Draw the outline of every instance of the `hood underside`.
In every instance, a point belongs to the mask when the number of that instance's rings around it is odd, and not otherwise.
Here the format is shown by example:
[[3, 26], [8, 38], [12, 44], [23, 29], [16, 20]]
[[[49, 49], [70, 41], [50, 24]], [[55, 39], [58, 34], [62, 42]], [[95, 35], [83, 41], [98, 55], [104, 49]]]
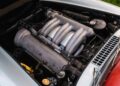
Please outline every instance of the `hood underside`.
[[110, 4], [102, 1], [100, 0], [41, 0], [43, 1], [47, 1], [59, 3], [63, 3], [73, 5], [79, 6], [92, 9], [105, 12], [116, 15], [118, 15], [119, 17], [120, 13], [120, 8], [116, 6]]
[[[45, 1], [50, 2], [61, 3], [68, 4], [72, 5], [79, 6], [92, 9], [105, 12], [116, 15], [118, 15], [119, 17], [120, 13], [120, 8], [116, 6], [110, 4], [99, 0], [92, 0], [90, 1], [91, 3], [90, 2], [89, 4], [89, 0], [76, 0], [78, 1], [74, 0], [40, 0], [43, 1], [47, 2]], [[5, 0], [3, 1], [4, 0], [0, 1], [0, 16], [4, 15], [17, 8], [22, 6], [26, 3], [32, 1], [32, 0]], [[35, 1], [37, 0], [34, 0]]]

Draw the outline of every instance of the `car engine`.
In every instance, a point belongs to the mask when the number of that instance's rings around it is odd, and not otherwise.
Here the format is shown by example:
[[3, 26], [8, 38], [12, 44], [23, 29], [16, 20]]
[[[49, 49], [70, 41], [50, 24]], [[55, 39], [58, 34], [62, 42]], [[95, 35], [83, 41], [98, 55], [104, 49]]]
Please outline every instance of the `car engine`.
[[[72, 62], [72, 65], [69, 61], [71, 57], [69, 56], [78, 56], [83, 49], [84, 48], [84, 44], [83, 44], [86, 40], [89, 37], [93, 35], [94, 35], [94, 33], [93, 29], [86, 26], [73, 20], [58, 14], [58, 13], [51, 12], [47, 15], [52, 18], [52, 19], [47, 22], [43, 27], [43, 28], [38, 31], [37, 34], [37, 38], [39, 39], [34, 38], [28, 30], [24, 28], [20, 30], [17, 34], [15, 38], [15, 41], [16, 45], [20, 46], [24, 48], [36, 58], [39, 59], [40, 62], [45, 63], [45, 65], [46, 65], [57, 74], [63, 73], [63, 71], [68, 70], [73, 74], [80, 76], [80, 71], [77, 69], [83, 69], [84, 67], [84, 65], [80, 62], [78, 60], [74, 60], [74, 62]], [[50, 46], [53, 48], [54, 49], [52, 49], [45, 45], [46, 44]], [[59, 54], [63, 54], [65, 56], [63, 56]], [[41, 40], [41, 42], [38, 41]], [[74, 67], [75, 65], [77, 67]], [[43, 44], [44, 42], [45, 44]], [[72, 66], [73, 64], [74, 66]]]
[[[95, 64], [100, 66], [104, 60], [105, 59], [101, 57], [101, 58], [98, 64], [95, 56], [99, 54], [101, 49], [106, 45], [106, 42], [109, 42], [111, 38], [112, 38], [114, 33], [117, 34], [119, 33], [119, 25], [120, 21], [115, 17], [109, 14], [107, 14], [100, 12], [102, 14], [96, 14], [96, 12], [85, 10], [86, 11], [76, 12], [69, 10], [71, 9], [66, 9], [62, 10], [58, 8], [52, 8], [44, 6], [38, 9], [33, 13], [21, 19], [15, 24], [11, 27], [10, 28], [14, 29], [12, 33], [12, 30], [7, 36], [5, 35], [2, 36], [1, 40], [5, 40], [9, 36], [10, 44], [9, 44], [5, 41], [1, 42], [1, 45], [6, 48], [7, 46], [7, 49], [13, 56], [18, 62], [23, 69], [34, 79], [41, 85], [44, 86], [76, 86], [76, 85], [80, 78], [85, 77], [83, 76], [82, 76], [87, 69], [91, 68], [91, 66], [87, 66], [92, 62], [90, 61], [95, 62]], [[119, 43], [119, 36], [117, 35], [118, 37], [115, 41], [117, 46], [118, 41]], [[107, 47], [112, 46], [111, 44]], [[109, 50], [108, 53], [110, 53]]]

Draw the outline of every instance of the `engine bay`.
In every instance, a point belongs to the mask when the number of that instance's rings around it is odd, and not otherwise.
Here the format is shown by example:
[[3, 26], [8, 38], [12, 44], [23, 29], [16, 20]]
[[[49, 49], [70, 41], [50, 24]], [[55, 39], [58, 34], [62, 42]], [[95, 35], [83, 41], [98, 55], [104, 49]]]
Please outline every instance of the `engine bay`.
[[[74, 11], [69, 8], [61, 9], [58, 7], [55, 8], [54, 6], [50, 8], [48, 5], [48, 7], [45, 5], [41, 6], [37, 10], [23, 18], [18, 21], [16, 21], [18, 22], [9, 28], [13, 29], [8, 33], [1, 36], [0, 35], [1, 40], [0, 44], [9, 52], [23, 69], [37, 82], [41, 85], [44, 86], [75, 86], [84, 71], [90, 62], [95, 56], [98, 52], [114, 33], [118, 30], [120, 23], [120, 22], [117, 16], [110, 14], [106, 14], [108, 13], [94, 11], [90, 9], [86, 9], [79, 11]], [[99, 62], [98, 65], [100, 65]]]

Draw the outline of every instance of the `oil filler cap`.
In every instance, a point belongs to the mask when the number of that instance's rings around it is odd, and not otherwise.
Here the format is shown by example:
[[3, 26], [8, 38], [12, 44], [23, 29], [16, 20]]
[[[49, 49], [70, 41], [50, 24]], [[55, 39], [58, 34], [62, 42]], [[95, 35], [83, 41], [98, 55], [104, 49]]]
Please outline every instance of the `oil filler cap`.
[[48, 79], [43, 79], [42, 82], [42, 84], [46, 86], [50, 85], [50, 80]]

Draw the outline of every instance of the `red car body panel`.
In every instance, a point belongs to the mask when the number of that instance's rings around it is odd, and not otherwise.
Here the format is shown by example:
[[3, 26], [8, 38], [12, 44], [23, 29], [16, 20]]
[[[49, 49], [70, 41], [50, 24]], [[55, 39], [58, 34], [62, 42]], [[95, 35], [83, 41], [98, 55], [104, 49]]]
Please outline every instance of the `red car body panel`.
[[[106, 81], [105, 86], [120, 86], [120, 60], [119, 60], [119, 62], [117, 62], [117, 63], [108, 77]], [[118, 55], [118, 57], [120, 59], [120, 54]], [[117, 61], [118, 61], [118, 60]]]

